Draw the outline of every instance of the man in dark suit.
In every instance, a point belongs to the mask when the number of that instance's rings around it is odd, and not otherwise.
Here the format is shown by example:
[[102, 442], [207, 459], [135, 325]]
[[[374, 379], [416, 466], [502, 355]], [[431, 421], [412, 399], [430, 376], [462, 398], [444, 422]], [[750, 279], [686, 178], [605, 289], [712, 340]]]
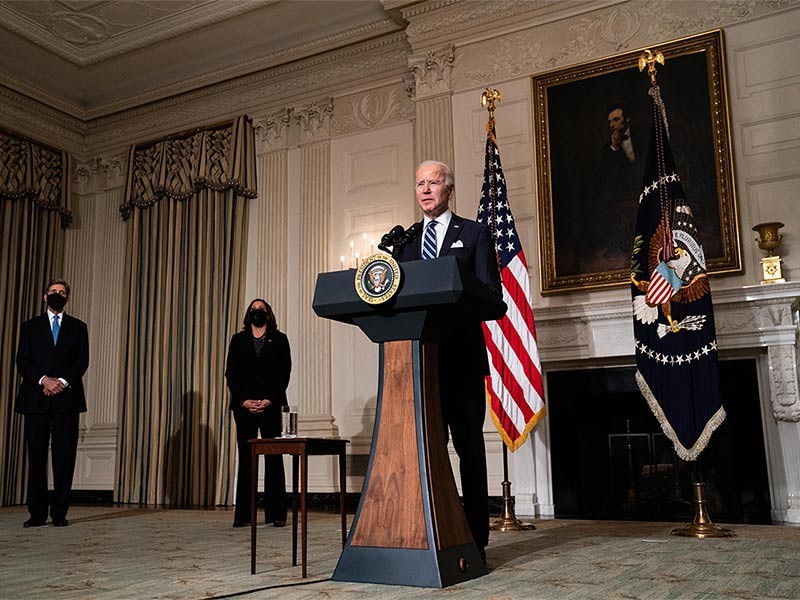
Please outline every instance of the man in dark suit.
[[87, 325], [83, 322], [62, 312], [71, 295], [69, 285], [63, 279], [54, 279], [46, 286], [44, 298], [47, 309], [43, 314], [27, 321], [22, 325], [16, 362], [22, 381], [15, 408], [16, 412], [25, 414], [24, 432], [29, 464], [27, 502], [30, 518], [23, 524], [26, 528], [46, 525], [48, 511], [47, 454], [52, 432], [52, 465], [54, 489], [49, 512], [54, 526], [68, 526], [67, 515], [77, 448], [80, 413], [87, 411], [82, 378], [88, 367], [89, 351]]
[[630, 265], [631, 243], [634, 234], [636, 210], [642, 186], [642, 180], [647, 151], [647, 136], [633, 130], [631, 116], [627, 106], [621, 103], [615, 103], [607, 107], [607, 118], [609, 139], [601, 148], [600, 160], [586, 204], [592, 208], [591, 214], [582, 216], [582, 224], [577, 227], [586, 231], [578, 238], [582, 246], [580, 255], [587, 258], [580, 267], [582, 272], [592, 272], [625, 269]]
[[[489, 373], [487, 353], [480, 322], [466, 324], [439, 346], [439, 377], [441, 402], [446, 434], [449, 429], [459, 461], [464, 510], [475, 542], [484, 557], [489, 534], [489, 513], [487, 471], [483, 428], [486, 402], [484, 378]], [[454, 178], [450, 167], [440, 162], [425, 161], [416, 170], [416, 200], [424, 214], [419, 237], [403, 249], [399, 260], [406, 261], [443, 256], [454, 256], [501, 297], [502, 288], [493, 245], [487, 229], [484, 225], [455, 215], [448, 207], [454, 190]]]

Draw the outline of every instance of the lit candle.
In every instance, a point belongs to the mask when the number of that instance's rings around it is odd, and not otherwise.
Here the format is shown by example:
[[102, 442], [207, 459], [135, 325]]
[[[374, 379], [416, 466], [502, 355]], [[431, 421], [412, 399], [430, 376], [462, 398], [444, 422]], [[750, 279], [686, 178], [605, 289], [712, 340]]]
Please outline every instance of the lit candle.
[[345, 256], [343, 255], [339, 257], [340, 261], [340, 269], [342, 270], [344, 269], [345, 261]]
[[374, 239], [370, 239], [370, 254], [374, 253], [375, 241]]

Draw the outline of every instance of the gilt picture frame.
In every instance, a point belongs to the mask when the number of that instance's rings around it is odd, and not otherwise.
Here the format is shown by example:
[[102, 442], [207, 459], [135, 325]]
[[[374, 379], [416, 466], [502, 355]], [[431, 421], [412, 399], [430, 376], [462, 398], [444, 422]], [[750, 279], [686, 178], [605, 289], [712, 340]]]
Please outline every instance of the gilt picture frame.
[[[629, 283], [631, 253], [639, 195], [652, 125], [647, 72], [640, 72], [637, 65], [642, 48], [610, 57], [533, 76], [532, 83], [539, 225], [540, 292], [547, 294], [621, 286]], [[741, 247], [733, 175], [733, 164], [722, 30], [717, 30], [649, 47], [664, 53], [665, 66], [658, 65], [657, 78], [667, 110], [671, 146], [690, 207], [692, 207], [710, 274], [733, 273], [742, 271]]]

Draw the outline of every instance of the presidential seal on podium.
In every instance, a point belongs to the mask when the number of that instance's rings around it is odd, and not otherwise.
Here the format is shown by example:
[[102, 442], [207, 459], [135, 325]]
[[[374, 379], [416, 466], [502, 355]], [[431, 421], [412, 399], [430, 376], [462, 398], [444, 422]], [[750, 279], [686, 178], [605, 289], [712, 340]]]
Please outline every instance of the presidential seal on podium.
[[401, 279], [401, 273], [399, 265], [396, 260], [389, 255], [381, 253], [377, 253], [365, 258], [360, 264], [355, 275], [355, 289], [360, 298], [367, 303], [375, 305], [384, 303], [393, 297], [399, 288]]

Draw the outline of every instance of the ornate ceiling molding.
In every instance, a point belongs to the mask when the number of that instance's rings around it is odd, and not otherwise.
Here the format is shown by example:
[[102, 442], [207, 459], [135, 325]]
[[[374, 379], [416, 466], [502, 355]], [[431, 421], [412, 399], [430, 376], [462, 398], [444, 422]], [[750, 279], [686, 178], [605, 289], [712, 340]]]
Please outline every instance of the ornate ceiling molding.
[[80, 67], [84, 67], [220, 22], [264, 6], [263, 0], [238, 0], [234, 2], [193, 2], [189, 0], [173, 0], [169, 2], [145, 2], [128, 0], [111, 3], [83, 2], [60, 3], [56, 2], [17, 2], [12, 6], [0, 2], [0, 16], [6, 28]]
[[451, 42], [458, 47], [470, 43], [551, 22], [568, 18], [611, 5], [623, 3], [629, 0], [572, 0], [568, 2], [557, 0], [494, 0], [490, 2], [477, 2], [466, 0], [443, 0], [416, 4], [406, 7], [400, 7], [400, 12], [409, 23], [406, 30], [409, 42], [416, 53], [430, 46]]
[[46, 139], [52, 144], [76, 154], [85, 149], [86, 143], [85, 137], [86, 125], [81, 121], [23, 95], [17, 93], [0, 85], [0, 124], [7, 128], [37, 139]]
[[408, 47], [402, 34], [395, 34], [344, 49], [207, 88], [98, 119], [89, 124], [89, 145], [101, 149], [122, 139], [130, 141], [193, 126], [205, 122], [256, 110], [274, 110], [295, 100], [302, 102], [304, 98], [317, 96], [324, 91], [342, 90], [358, 81], [379, 78], [386, 80], [393, 77], [400, 78], [407, 69], [406, 55]]

